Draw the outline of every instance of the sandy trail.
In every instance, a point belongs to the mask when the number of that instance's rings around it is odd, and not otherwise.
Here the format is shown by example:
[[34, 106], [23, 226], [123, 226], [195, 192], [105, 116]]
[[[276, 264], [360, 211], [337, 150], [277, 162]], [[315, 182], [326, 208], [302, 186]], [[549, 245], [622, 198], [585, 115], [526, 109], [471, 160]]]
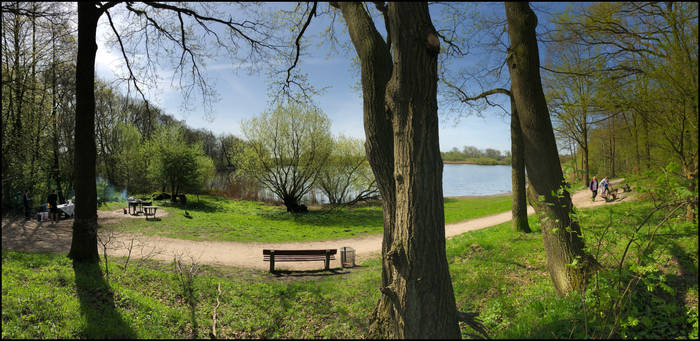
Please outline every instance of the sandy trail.
[[[113, 233], [113, 240], [106, 249], [109, 256], [128, 256], [128, 245], [131, 245], [131, 258], [149, 258], [170, 261], [176, 255], [181, 255], [188, 259], [192, 258], [200, 263], [262, 269], [267, 269], [270, 265], [262, 260], [262, 249], [338, 249], [348, 245], [356, 250], [356, 264], [381, 253], [382, 234], [354, 238], [326, 241], [278, 243], [252, 243], [209, 241], [195, 241], [155, 236], [148, 236], [121, 232]], [[21, 218], [2, 219], [2, 249], [36, 252], [50, 252], [67, 254], [70, 248], [72, 233], [72, 219], [60, 221], [56, 224]], [[511, 211], [451, 224], [446, 224], [445, 229], [446, 237], [450, 237], [470, 231], [500, 224], [512, 220]], [[617, 203], [630, 197], [624, 196], [615, 201], [607, 203], [599, 197], [592, 203], [590, 190], [586, 189], [573, 194], [572, 199], [575, 206], [580, 208]], [[293, 262], [291, 263], [276, 263], [274, 268], [282, 270], [301, 270], [322, 269], [322, 262]], [[98, 211], [98, 222], [102, 224], [116, 220], [133, 218], [144, 219], [144, 216], [134, 217], [124, 214], [119, 210], [114, 211]], [[339, 253], [331, 264], [331, 268], [340, 268]], [[100, 236], [104, 238], [108, 232], [100, 230]], [[625, 179], [615, 179], [610, 184], [615, 184]], [[534, 213], [533, 207], [528, 207], [528, 214]], [[167, 211], [163, 210], [162, 216], [167, 215]], [[98, 245], [102, 255], [102, 246]]]

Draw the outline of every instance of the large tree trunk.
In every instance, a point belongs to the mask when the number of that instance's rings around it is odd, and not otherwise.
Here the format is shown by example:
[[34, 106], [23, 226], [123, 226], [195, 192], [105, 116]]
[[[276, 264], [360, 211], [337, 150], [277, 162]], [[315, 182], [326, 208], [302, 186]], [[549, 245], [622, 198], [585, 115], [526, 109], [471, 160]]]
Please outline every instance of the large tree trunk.
[[644, 133], [645, 138], [644, 147], [645, 166], [646, 166], [645, 170], [651, 169], [651, 139], [647, 115], [645, 112], [642, 116], [642, 126]]
[[[571, 219], [573, 207], [569, 193], [565, 190], [564, 181], [554, 135], [541, 83], [537, 42], [535, 34], [537, 19], [527, 2], [505, 2], [509, 36], [511, 44], [507, 61], [511, 77], [512, 91], [517, 108], [524, 140], [526, 169], [530, 183], [528, 187], [528, 199], [535, 210], [541, 223], [548, 268], [557, 293], [561, 295], [581, 288], [593, 266], [599, 266], [595, 260], [584, 252], [584, 244], [580, 236], [580, 228], [577, 222]], [[571, 266], [575, 260], [579, 265]]]
[[609, 177], [612, 178], [616, 177], [615, 164], [615, 147], [616, 149], [615, 142], [615, 124], [614, 122], [615, 118], [613, 117], [610, 122], [609, 132], [610, 136], [610, 173]]
[[384, 202], [384, 237], [382, 247], [382, 274], [381, 295], [370, 324], [369, 336], [373, 338], [460, 338], [456, 307], [445, 254], [444, 217], [442, 191], [442, 162], [439, 154], [436, 93], [437, 87], [437, 56], [439, 44], [429, 16], [427, 4], [406, 3], [399, 5], [392, 2], [384, 11], [389, 33], [390, 46], [393, 42], [393, 66], [389, 49], [361, 4], [341, 2], [334, 5], [341, 8], [353, 43], [361, 61], [365, 128], [367, 139], [365, 147]]
[[96, 28], [100, 13], [94, 2], [78, 2], [78, 48], [76, 72], [76, 108], [75, 131], [75, 191], [76, 203], [71, 248], [68, 255], [74, 262], [93, 261], [99, 261], [97, 246], [97, 201], [95, 169], [96, 165], [95, 124], [94, 65], [97, 48], [96, 41]]
[[298, 213], [303, 213], [308, 212], [308, 208], [304, 205], [301, 205], [296, 197], [290, 196], [284, 196], [283, 198], [283, 202], [286, 207], [287, 211], [287, 212]]
[[61, 187], [59, 161], [59, 149], [58, 145], [59, 141], [58, 136], [59, 132], [57, 106], [57, 87], [56, 72], [57, 64], [56, 60], [55, 33], [52, 28], [52, 102], [53, 144], [53, 161], [52, 174], [55, 181], [56, 188], [60, 202], [65, 202], [64, 194]]
[[584, 182], [587, 187], [590, 183], [591, 179], [590, 180], [589, 156], [588, 133], [588, 129], [586, 124], [583, 128], [583, 135], [582, 139], [583, 143], [581, 146], [582, 152], [582, 161], [584, 169]]
[[527, 233], [531, 232], [528, 221], [527, 212], [525, 169], [524, 153], [522, 132], [520, 127], [520, 123], [517, 110], [512, 95], [510, 96], [511, 106], [511, 142], [512, 190], [513, 194], [512, 203], [512, 223], [515, 231]]
[[591, 180], [590, 176], [589, 159], [589, 150], [587, 144], [586, 146], [581, 148], [582, 150], [582, 159], [584, 170], [584, 182], [587, 187], [589, 185]]

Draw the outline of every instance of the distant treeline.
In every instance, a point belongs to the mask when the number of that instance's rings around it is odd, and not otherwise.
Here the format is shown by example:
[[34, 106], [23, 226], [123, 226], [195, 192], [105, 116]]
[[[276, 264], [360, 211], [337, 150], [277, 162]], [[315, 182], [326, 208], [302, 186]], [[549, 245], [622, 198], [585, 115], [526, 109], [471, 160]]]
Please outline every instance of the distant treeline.
[[464, 146], [461, 151], [458, 148], [454, 147], [448, 152], [441, 152], [442, 159], [446, 163], [462, 163], [486, 165], [511, 165], [511, 152], [507, 151], [503, 154], [498, 150], [490, 148], [483, 150], [473, 146]]

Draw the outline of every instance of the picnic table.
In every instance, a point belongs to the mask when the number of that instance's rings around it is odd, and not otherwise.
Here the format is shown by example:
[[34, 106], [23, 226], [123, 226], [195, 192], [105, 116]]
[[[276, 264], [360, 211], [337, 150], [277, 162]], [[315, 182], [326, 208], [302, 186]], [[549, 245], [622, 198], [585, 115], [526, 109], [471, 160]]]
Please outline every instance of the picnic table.
[[133, 207], [134, 211], [134, 215], [138, 215], [140, 213], [144, 213], [143, 208], [145, 206], [150, 206], [152, 203], [152, 201], [148, 201], [139, 199], [134, 199], [136, 200], [128, 200], [127, 199], [129, 208], [128, 212], [131, 214], [131, 208]]
[[144, 214], [147, 220], [148, 220], [149, 215], [150, 216], [154, 217], [151, 219], [155, 219], [157, 209], [160, 207], [156, 206], [152, 206], [148, 205], [150, 206], [142, 206], [143, 210], [144, 210]]
[[74, 213], [75, 204], [74, 203], [71, 203], [67, 204], [57, 205], [57, 208], [67, 217], [72, 217]]

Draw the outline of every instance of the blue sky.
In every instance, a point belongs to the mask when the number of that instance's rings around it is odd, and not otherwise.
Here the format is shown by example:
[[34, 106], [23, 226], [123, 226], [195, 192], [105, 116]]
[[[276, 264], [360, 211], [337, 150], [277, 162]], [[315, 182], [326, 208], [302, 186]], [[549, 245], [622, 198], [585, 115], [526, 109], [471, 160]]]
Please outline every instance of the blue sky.
[[[191, 103], [194, 110], [182, 110], [182, 93], [170, 84], [167, 69], [159, 70], [164, 79], [158, 81], [158, 86], [147, 91], [147, 98], [166, 112], [179, 120], [184, 120], [189, 127], [209, 129], [216, 134], [231, 133], [242, 138], [240, 124], [241, 120], [257, 116], [268, 108], [268, 78], [261, 74], [251, 75], [243, 71], [235, 72], [230, 61], [224, 58], [209, 61], [205, 75], [210, 83], [214, 84], [221, 99], [213, 104], [212, 111], [208, 113], [196, 103]], [[328, 45], [317, 47], [318, 39], [311, 36], [328, 27], [328, 17], [316, 17], [309, 28], [308, 35], [311, 45], [299, 62], [299, 69], [307, 73], [311, 84], [318, 88], [328, 87], [324, 93], [313, 99], [331, 119], [331, 130], [333, 134], [343, 134], [364, 139], [361, 92], [355, 88], [359, 78], [359, 70], [351, 66], [352, 53], [337, 53], [327, 58]], [[503, 151], [510, 150], [509, 119], [500, 108], [487, 108], [478, 115], [458, 116], [441, 107], [438, 111], [440, 122], [439, 129], [440, 149], [444, 151], [469, 145], [482, 149], [491, 148]], [[105, 44], [107, 34], [111, 33], [105, 19], [101, 19], [97, 34], [98, 48], [96, 63], [96, 76], [105, 79], [113, 79], [115, 72], [123, 72], [123, 63], [119, 50]], [[476, 56], [484, 51], [476, 49], [474, 55], [458, 59], [455, 65], [473, 67], [482, 60]], [[498, 15], [503, 15], [503, 2], [479, 4], [487, 11], [492, 11]], [[439, 28], [442, 15], [431, 6], [431, 14], [435, 26]], [[348, 40], [347, 32], [337, 31], [339, 38]], [[534, 5], [534, 9], [549, 6], [541, 3]], [[378, 29], [383, 32], [383, 23], [378, 22]], [[281, 6], [293, 4], [275, 4]], [[540, 18], [541, 24], [546, 18]], [[492, 54], [485, 58], [494, 58]], [[324, 3], [318, 5], [328, 6]]]

